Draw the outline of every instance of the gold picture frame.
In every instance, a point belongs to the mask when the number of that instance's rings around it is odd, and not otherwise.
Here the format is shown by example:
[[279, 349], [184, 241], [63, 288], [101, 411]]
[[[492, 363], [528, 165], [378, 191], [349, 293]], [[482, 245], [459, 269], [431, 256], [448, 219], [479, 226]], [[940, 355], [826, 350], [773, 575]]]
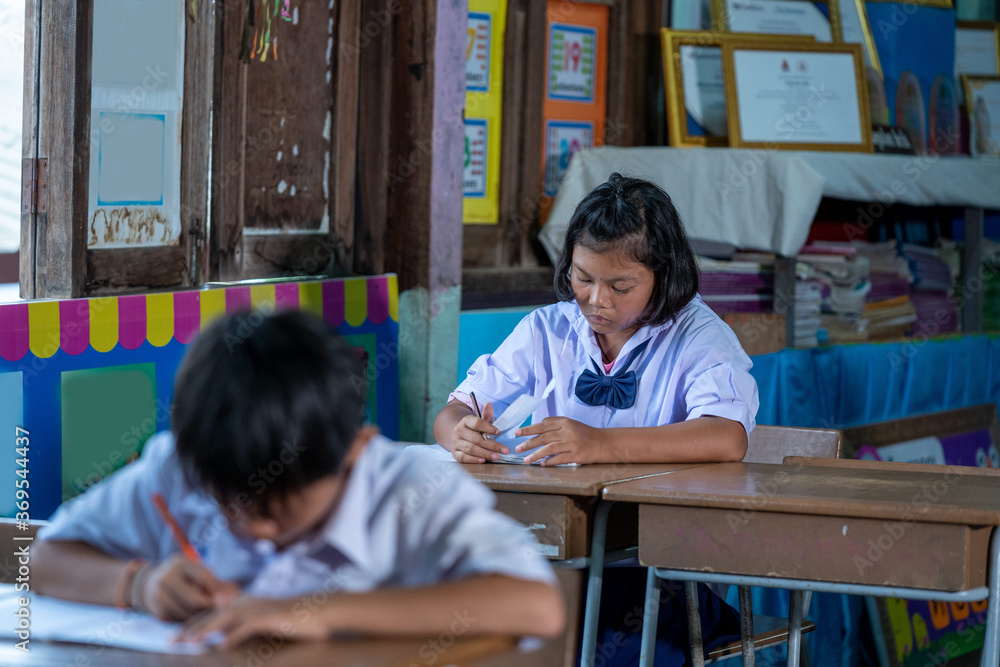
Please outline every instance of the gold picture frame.
[[[984, 129], [979, 126], [985, 123], [978, 117], [982, 112], [976, 99], [976, 91], [988, 85], [1000, 88], [1000, 75], [993, 76], [983, 75], [964, 75], [960, 77], [966, 105], [966, 112], [969, 125], [969, 140], [970, 156], [987, 156], [991, 158], [1000, 158], [1000, 136], [993, 137], [991, 132], [987, 132], [984, 138], [982, 134]], [[990, 107], [984, 104], [988, 118], [994, 115], [1000, 118], [1000, 93], [995, 93], [994, 106]], [[990, 125], [996, 124], [990, 121]]]
[[[703, 31], [676, 30], [661, 28], [661, 41], [668, 128], [668, 145], [675, 147], [724, 147], [729, 145], [728, 135], [695, 135], [689, 133], [688, 128], [681, 49], [686, 46], [711, 47], [718, 47], [720, 51], [720, 68], [722, 45], [724, 41], [729, 40], [773, 42], [775, 35], [748, 33], [723, 33]], [[812, 44], [816, 43], [812, 36], [781, 36], [782, 41], [792, 41]]]
[[[723, 43], [723, 63], [728, 109], [729, 143], [730, 147], [745, 148], [854, 152], [873, 152], [872, 131], [867, 93], [867, 86], [860, 44], [838, 44], [820, 43], [804, 44], [798, 41], [776, 41], [766, 44], [756, 41], [731, 40]], [[860, 142], [783, 142], [775, 140], [760, 141], [744, 139], [742, 135], [740, 116], [741, 112], [735, 58], [735, 54], [742, 51], [759, 51], [781, 53], [789, 52], [811, 54], [848, 54], [852, 56], [860, 138]]]
[[1000, 75], [1000, 23], [987, 21], [956, 21], [956, 31], [960, 29], [967, 30], [981, 30], [985, 32], [992, 32], [994, 36], [995, 51], [997, 56], [997, 74]]
[[[915, 7], [925, 7], [934, 8], [953, 9], [954, 7], [952, 0], [919, 0], [910, 4]], [[900, 0], [868, 0], [866, 1], [879, 2], [900, 2]]]
[[[863, 36], [863, 44], [865, 51], [869, 56], [872, 68], [878, 73], [879, 77], [884, 77], [878, 52], [875, 44], [870, 22], [865, 4], [865, 0], [843, 0], [845, 2], [853, 3], [861, 24], [861, 28]], [[843, 32], [843, 14], [838, 7], [838, 15], [841, 25], [841, 32]], [[836, 0], [838, 3], [842, 0]]]
[[[808, 2], [815, 5], [827, 5], [827, 14], [830, 25], [831, 39], [834, 44], [843, 40], [841, 25], [838, 0], [779, 0], [793, 2]], [[712, 24], [713, 30], [730, 33], [729, 18], [729, 12], [727, 8], [727, 0], [710, 0]], [[798, 36], [796, 35], [782, 34], [778, 37]], [[778, 0], [761, 0], [765, 2]], [[776, 37], [772, 32], [771, 36]], [[742, 34], [749, 34], [744, 32]]]

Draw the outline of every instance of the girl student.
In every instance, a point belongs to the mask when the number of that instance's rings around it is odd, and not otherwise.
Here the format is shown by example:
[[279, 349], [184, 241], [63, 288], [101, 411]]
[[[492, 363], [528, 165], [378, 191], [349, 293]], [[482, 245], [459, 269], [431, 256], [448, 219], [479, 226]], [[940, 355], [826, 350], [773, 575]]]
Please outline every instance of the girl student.
[[[464, 464], [498, 459], [500, 454], [524, 454], [526, 463], [669, 462], [713, 462], [742, 460], [750, 431], [754, 428], [758, 399], [756, 383], [748, 371], [752, 364], [731, 329], [697, 296], [698, 269], [678, 214], [667, 194], [655, 184], [615, 173], [583, 199], [571, 217], [563, 250], [555, 269], [554, 289], [561, 302], [530, 312], [494, 353], [480, 357], [434, 421], [435, 440]], [[532, 424], [514, 431], [517, 437], [532, 436], [510, 451], [506, 445], [482, 436], [498, 434], [492, 420], [523, 393], [540, 395], [552, 379], [556, 387], [532, 416]], [[472, 393], [484, 410], [481, 418], [474, 413]]]
[[[608, 462], [710, 462], [742, 460], [758, 407], [757, 385], [748, 371], [752, 365], [731, 329], [697, 296], [698, 274], [696, 262], [679, 217], [668, 195], [654, 183], [614, 173], [584, 198], [571, 217], [562, 253], [555, 268], [554, 288], [560, 302], [529, 313], [494, 353], [480, 357], [435, 419], [435, 440], [462, 463], [483, 463], [511, 453], [544, 465]], [[634, 567], [607, 567], [598, 628], [598, 652], [605, 666], [638, 664], [641, 626], [633, 622], [644, 606], [645, 570]], [[684, 588], [664, 581], [655, 665], [683, 665], [689, 653]], [[739, 636], [738, 613], [705, 585], [699, 585], [699, 604], [706, 651]], [[556, 386], [532, 416], [532, 425], [517, 429], [515, 451], [489, 437], [499, 434], [491, 421], [524, 393], [540, 396], [553, 379]]]

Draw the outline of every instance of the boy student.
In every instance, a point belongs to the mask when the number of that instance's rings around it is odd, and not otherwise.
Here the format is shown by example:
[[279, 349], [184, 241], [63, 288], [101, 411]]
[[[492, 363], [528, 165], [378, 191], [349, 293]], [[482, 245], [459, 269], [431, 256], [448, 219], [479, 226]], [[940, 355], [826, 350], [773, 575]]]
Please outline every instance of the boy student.
[[[562, 631], [565, 611], [552, 572], [523, 528], [493, 509], [493, 494], [465, 474], [395, 444], [360, 425], [364, 398], [350, 380], [364, 375], [361, 364], [346, 342], [313, 317], [294, 310], [268, 316], [247, 334], [247, 315], [226, 315], [205, 330], [189, 350], [177, 374], [171, 431], [148, 440], [141, 458], [61, 508], [41, 535], [32, 560], [38, 592], [78, 601], [143, 609], [164, 620], [190, 621], [183, 638], [195, 640], [220, 630], [227, 648], [256, 635], [278, 633], [302, 640], [321, 640], [333, 634], [428, 635], [448, 629], [458, 615], [472, 620], [469, 633], [551, 636]], [[166, 511], [157, 510], [157, 493], [165, 501]], [[173, 519], [179, 531], [169, 531], [165, 519]], [[417, 488], [422, 502], [411, 502]]]

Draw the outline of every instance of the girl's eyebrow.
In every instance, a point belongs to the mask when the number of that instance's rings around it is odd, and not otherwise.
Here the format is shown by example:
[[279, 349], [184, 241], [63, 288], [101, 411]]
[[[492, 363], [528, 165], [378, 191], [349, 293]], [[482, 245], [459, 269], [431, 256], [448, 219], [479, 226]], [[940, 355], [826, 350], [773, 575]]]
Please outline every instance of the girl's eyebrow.
[[[610, 283], [615, 283], [626, 282], [633, 283], [637, 282], [637, 278], [633, 276], [620, 276], [604, 281]], [[574, 269], [586, 276], [590, 277], [590, 274], [574, 263], [572, 265]]]

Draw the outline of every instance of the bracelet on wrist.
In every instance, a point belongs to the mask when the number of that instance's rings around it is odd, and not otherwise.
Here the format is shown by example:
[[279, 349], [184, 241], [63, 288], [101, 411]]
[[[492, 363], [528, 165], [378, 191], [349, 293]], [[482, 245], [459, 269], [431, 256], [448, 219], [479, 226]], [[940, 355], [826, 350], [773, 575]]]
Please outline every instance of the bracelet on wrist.
[[[146, 559], [137, 558], [128, 562], [120, 574], [115, 586], [113, 594], [113, 602], [116, 607], [123, 608], [127, 608], [131, 606], [131, 597], [132, 589], [137, 575], [147, 563]], [[129, 599], [126, 598], [126, 594], [129, 594]]]

